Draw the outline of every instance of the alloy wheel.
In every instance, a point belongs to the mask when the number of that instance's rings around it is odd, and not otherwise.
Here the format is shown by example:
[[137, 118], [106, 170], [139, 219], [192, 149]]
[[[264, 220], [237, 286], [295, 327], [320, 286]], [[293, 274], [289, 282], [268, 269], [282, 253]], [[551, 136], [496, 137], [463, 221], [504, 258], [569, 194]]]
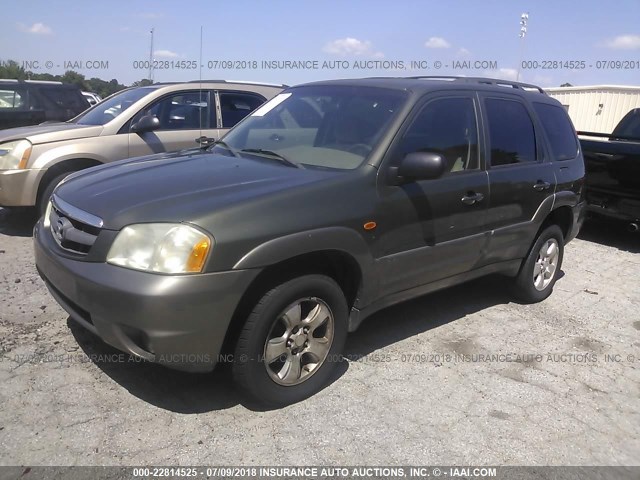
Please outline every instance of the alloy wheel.
[[277, 383], [284, 386], [292, 386], [302, 383], [314, 374], [326, 360], [333, 341], [335, 321], [331, 310], [323, 300], [315, 297], [309, 297], [298, 300], [287, 307], [275, 320], [266, 339], [263, 358], [265, 366], [270, 377]]

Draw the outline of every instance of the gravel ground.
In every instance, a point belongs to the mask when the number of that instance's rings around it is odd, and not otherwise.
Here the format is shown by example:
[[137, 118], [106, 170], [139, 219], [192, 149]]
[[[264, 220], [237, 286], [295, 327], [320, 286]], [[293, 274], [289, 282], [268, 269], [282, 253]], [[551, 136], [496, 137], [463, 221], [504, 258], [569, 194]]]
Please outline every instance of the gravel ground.
[[[501, 278], [486, 278], [384, 310], [368, 320], [348, 340], [347, 357], [333, 383], [310, 400], [279, 410], [260, 411], [246, 405], [233, 389], [225, 370], [208, 374], [187, 374], [140, 362], [114, 362], [115, 351], [74, 324], [48, 294], [33, 265], [31, 231], [33, 220], [23, 213], [0, 209], [0, 465], [132, 465], [141, 464], [190, 465], [372, 465], [395, 464], [452, 465], [485, 464], [532, 465], [640, 465], [640, 238], [610, 225], [591, 222], [566, 250], [563, 273], [551, 298], [540, 304], [525, 306], [510, 302]], [[512, 354], [508, 360], [487, 355]]]

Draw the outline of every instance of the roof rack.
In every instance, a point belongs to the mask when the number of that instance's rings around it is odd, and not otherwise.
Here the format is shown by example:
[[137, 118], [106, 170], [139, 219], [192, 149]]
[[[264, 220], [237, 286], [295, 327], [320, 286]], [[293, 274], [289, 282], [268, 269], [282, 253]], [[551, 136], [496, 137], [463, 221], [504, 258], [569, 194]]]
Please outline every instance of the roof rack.
[[492, 85], [508, 87], [528, 91], [535, 91], [546, 95], [546, 92], [541, 87], [531, 84], [507, 80], [482, 77], [471, 77], [449, 76], [414, 76], [406, 78], [413, 79], [438, 80], [455, 81], [470, 83], [474, 83]]
[[52, 84], [61, 85], [64, 83], [60, 81], [36, 80], [26, 80], [23, 82], [27, 83], [40, 84]]
[[38, 80], [29, 80], [7, 79], [0, 79], [0, 82], [22, 83], [39, 84], [50, 84], [61, 85], [64, 83], [60, 81]]
[[269, 86], [285, 88], [289, 86], [285, 84], [272, 83], [238, 80], [234, 80], [212, 79], [204, 79], [200, 80], [193, 80], [186, 83], [226, 83], [243, 84], [265, 86]]

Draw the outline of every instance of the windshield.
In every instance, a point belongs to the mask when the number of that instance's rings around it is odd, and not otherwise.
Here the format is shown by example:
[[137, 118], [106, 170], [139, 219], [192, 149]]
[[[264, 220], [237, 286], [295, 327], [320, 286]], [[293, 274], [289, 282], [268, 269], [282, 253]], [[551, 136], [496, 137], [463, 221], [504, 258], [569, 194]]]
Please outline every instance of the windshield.
[[224, 137], [224, 144], [214, 147], [214, 151], [222, 153], [226, 146], [237, 154], [243, 154], [242, 150], [261, 150], [275, 153], [297, 164], [334, 169], [354, 169], [363, 164], [383, 135], [389, 123], [406, 99], [404, 92], [380, 88], [341, 86], [340, 85], [299, 87], [277, 96], [255, 111]]
[[71, 121], [73, 123], [84, 125], [103, 125], [114, 119], [122, 113], [134, 103], [157, 89], [153, 87], [142, 87], [125, 90], [116, 94], [95, 105]]

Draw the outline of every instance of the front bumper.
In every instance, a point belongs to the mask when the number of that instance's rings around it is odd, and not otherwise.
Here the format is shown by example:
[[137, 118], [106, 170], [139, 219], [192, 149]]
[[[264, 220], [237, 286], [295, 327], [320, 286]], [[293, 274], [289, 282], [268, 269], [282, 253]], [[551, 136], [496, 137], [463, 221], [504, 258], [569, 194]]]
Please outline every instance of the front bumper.
[[21, 170], [0, 170], [0, 207], [34, 206], [36, 200], [38, 187], [42, 178], [46, 172], [46, 169], [25, 169]]
[[56, 253], [57, 245], [40, 220], [34, 229], [34, 243], [36, 266], [40, 275], [54, 298], [69, 314], [73, 320], [100, 337], [107, 343], [125, 352], [175, 369], [191, 371], [211, 371], [217, 363], [228, 327], [241, 297], [260, 270], [244, 270], [191, 275], [161, 275], [135, 271], [103, 263], [80, 261], [63, 257]]

